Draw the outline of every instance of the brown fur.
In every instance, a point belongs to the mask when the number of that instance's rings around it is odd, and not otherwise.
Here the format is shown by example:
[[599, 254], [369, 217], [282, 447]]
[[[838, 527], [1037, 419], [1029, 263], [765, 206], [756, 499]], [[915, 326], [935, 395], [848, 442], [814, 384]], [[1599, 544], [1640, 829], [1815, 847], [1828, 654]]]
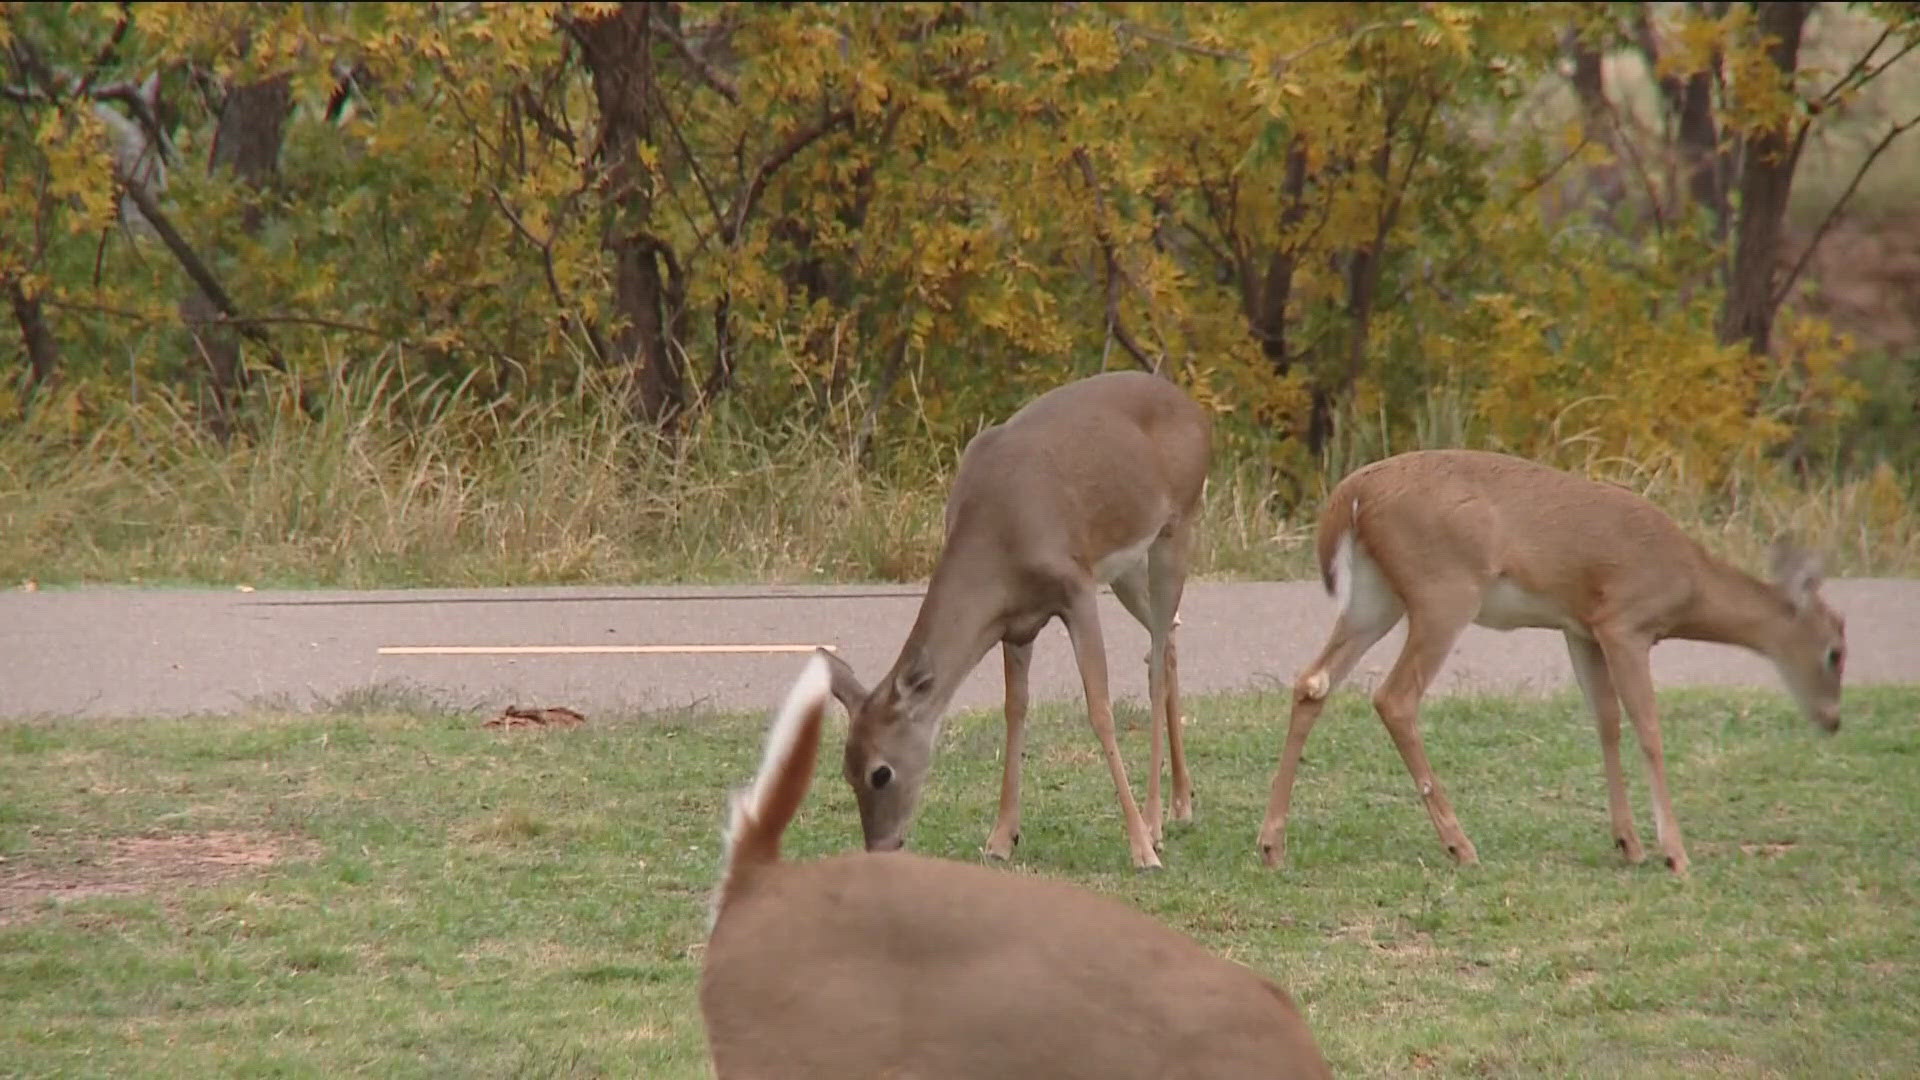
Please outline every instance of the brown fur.
[[1669, 800], [1647, 655], [1659, 640], [1679, 638], [1734, 644], [1769, 657], [1811, 721], [1829, 733], [1838, 728], [1844, 621], [1820, 600], [1818, 561], [1784, 543], [1776, 546], [1775, 582], [1764, 582], [1711, 555], [1652, 503], [1634, 492], [1506, 455], [1464, 449], [1406, 453], [1358, 468], [1333, 488], [1320, 520], [1316, 545], [1323, 581], [1330, 593], [1371, 583], [1337, 581], [1340, 541], [1351, 536], [1356, 558], [1376, 569], [1386, 588], [1350, 599], [1322, 652], [1296, 682], [1295, 703], [1259, 842], [1268, 864], [1280, 863], [1294, 774], [1305, 739], [1329, 695], [1370, 647], [1406, 614], [1407, 645], [1373, 698], [1448, 851], [1463, 864], [1477, 859], [1426, 759], [1416, 725], [1419, 702], [1462, 629], [1472, 621], [1497, 629], [1536, 627], [1560, 630], [1599, 727], [1615, 842], [1630, 862], [1642, 857], [1626, 798], [1618, 750], [1621, 705], [1632, 719], [1648, 766], [1660, 844], [1671, 868], [1684, 873], [1688, 862]]
[[[1008, 747], [1000, 808], [986, 851], [1007, 858], [1018, 839], [1019, 761], [1032, 641], [1056, 616], [1066, 623], [1086, 690], [1088, 715], [1112, 773], [1136, 867], [1156, 867], [1160, 829], [1160, 730], [1166, 728], [1172, 760], [1174, 818], [1189, 818], [1191, 791], [1179, 729], [1172, 622], [1182, 594], [1191, 540], [1210, 461], [1210, 419], [1203, 409], [1165, 378], [1141, 372], [1112, 372], [1080, 380], [1049, 391], [971, 441], [958, 467], [946, 508], [946, 540], [918, 615], [891, 669], [869, 692], [847, 666], [836, 661], [834, 688], [850, 715], [843, 770], [855, 794], [867, 848], [884, 851], [904, 843], [931, 761], [940, 720], [953, 693], [995, 642], [1003, 646], [1007, 692]], [[1154, 639], [1149, 659], [1149, 699], [1154, 714], [1145, 819], [1134, 803], [1112, 731], [1105, 656], [1096, 603], [1101, 562], [1148, 541], [1145, 561], [1112, 581], [1115, 594]]]
[[[967, 1078], [1316, 1078], [1332, 1076], [1294, 1003], [1280, 987], [1244, 966], [1210, 955], [1192, 939], [1125, 905], [1067, 884], [907, 854], [852, 853], [806, 863], [771, 861], [790, 812], [737, 816], [698, 995], [719, 1080], [884, 1077]], [[805, 793], [825, 694], [795, 703], [807, 716], [793, 753], [764, 764], [760, 790]]]

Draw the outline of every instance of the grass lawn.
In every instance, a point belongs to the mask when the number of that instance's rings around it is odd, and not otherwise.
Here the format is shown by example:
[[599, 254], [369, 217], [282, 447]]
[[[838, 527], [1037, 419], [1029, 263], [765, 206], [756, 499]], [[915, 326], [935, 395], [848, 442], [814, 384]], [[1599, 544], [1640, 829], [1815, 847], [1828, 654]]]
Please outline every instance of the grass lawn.
[[[707, 1066], [695, 990], [724, 793], [755, 767], [765, 715], [595, 715], [582, 727], [530, 731], [480, 729], [482, 716], [372, 692], [319, 711], [108, 723], [55, 719], [0, 722], [0, 1074], [42, 1076], [348, 1075], [705, 1077]], [[1198, 820], [1168, 829], [1164, 874], [1132, 873], [1111, 792], [1076, 703], [1037, 707], [1030, 733], [1023, 847], [1011, 871], [1056, 874], [1128, 900], [1287, 985], [1341, 1076], [1914, 1076], [1920, 1058], [1920, 689], [1851, 692], [1844, 731], [1825, 739], [1800, 722], [1780, 694], [1663, 694], [1669, 771], [1695, 871], [1684, 883], [1654, 864], [1625, 869], [1611, 852], [1597, 742], [1578, 700], [1434, 699], [1425, 713], [1428, 750], [1484, 863], [1462, 872], [1446, 862], [1398, 758], [1362, 696], [1341, 692], [1315, 732], [1297, 790], [1287, 869], [1263, 871], [1253, 845], [1285, 716], [1279, 695], [1201, 696], [1188, 701]], [[1002, 729], [996, 712], [953, 716], [913, 843], [919, 851], [974, 859], [991, 823]], [[789, 857], [811, 857], [858, 843], [851, 798], [837, 774], [838, 710], [815, 787], [789, 840]], [[1129, 762], [1145, 768], [1138, 688], [1123, 710]], [[1634, 753], [1634, 805], [1651, 850], [1651, 815]]]

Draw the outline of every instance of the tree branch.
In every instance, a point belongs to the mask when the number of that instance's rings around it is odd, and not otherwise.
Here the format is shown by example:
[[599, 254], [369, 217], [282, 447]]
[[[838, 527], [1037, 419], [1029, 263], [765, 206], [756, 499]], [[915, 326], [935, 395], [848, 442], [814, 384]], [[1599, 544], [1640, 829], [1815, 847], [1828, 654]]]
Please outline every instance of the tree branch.
[[1899, 137], [1910, 129], [1920, 124], [1920, 112], [1905, 121], [1893, 125], [1874, 147], [1856, 170], [1848, 185], [1826, 213], [1806, 247], [1797, 258], [1775, 292], [1770, 296], [1770, 302], [1776, 306], [1782, 301], [1803, 272], [1814, 251], [1837, 221], [1843, 208], [1847, 204], [1878, 157]]
[[1102, 251], [1105, 275], [1105, 316], [1109, 339], [1118, 341], [1144, 370], [1157, 373], [1159, 365], [1151, 360], [1126, 329], [1121, 317], [1119, 298], [1120, 281], [1124, 274], [1119, 265], [1114, 243], [1105, 223], [1105, 202], [1090, 160], [1083, 147], [1076, 147], [1072, 155], [1095, 202], [1094, 235]]
[[773, 174], [810, 145], [830, 132], [852, 120], [854, 111], [848, 106], [825, 114], [817, 123], [800, 128], [763, 160], [755, 170], [730, 217], [731, 222], [723, 239], [731, 245], [744, 229], [745, 223], [764, 191], [766, 185]]
[[269, 362], [276, 370], [286, 372], [286, 365], [265, 329], [242, 317], [232, 298], [176, 228], [142, 183], [127, 174], [116, 164], [115, 177], [125, 194], [132, 200], [189, 277], [220, 313], [224, 321], [233, 324], [239, 332], [267, 349]]
[[656, 13], [651, 20], [652, 31], [667, 41], [679, 57], [688, 63], [702, 83], [726, 99], [730, 104], [738, 106], [740, 102], [738, 89], [731, 78], [693, 50], [685, 40]]
[[1863, 86], [1877, 77], [1889, 67], [1920, 46], [1920, 36], [1916, 36], [1878, 66], [1870, 65], [1874, 55], [1899, 26], [1897, 20], [1889, 19], [1881, 34], [1871, 45], [1828, 90], [1812, 102], [1816, 109], [1823, 109], [1834, 102], [1845, 92]]

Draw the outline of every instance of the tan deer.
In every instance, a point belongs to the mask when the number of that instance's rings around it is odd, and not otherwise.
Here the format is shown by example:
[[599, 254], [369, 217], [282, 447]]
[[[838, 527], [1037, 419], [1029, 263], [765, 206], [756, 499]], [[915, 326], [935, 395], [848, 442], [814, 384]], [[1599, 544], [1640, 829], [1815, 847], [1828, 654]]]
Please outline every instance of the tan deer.
[[699, 994], [709, 1049], [718, 1080], [801, 1080], [862, 1077], [1021, 1078], [1322, 1078], [1332, 1076], [1299, 1011], [1281, 987], [1242, 965], [1212, 956], [1192, 939], [1119, 902], [1061, 882], [904, 853], [853, 852], [802, 864], [779, 859], [781, 838], [809, 789], [831, 680], [825, 652], [816, 652], [791, 690], [768, 735], [762, 763], [753, 784], [732, 798], [723, 874], [714, 899]]
[[1372, 698], [1447, 851], [1463, 866], [1478, 860], [1428, 762], [1417, 728], [1418, 704], [1462, 630], [1471, 622], [1499, 630], [1543, 628], [1562, 631], [1577, 680], [1598, 723], [1614, 842], [1629, 864], [1644, 859], [1627, 798], [1619, 752], [1622, 701], [1647, 762], [1657, 840], [1670, 869], [1684, 875], [1689, 864], [1668, 792], [1648, 654], [1655, 642], [1675, 638], [1739, 645], [1770, 659], [1807, 718], [1829, 734], [1837, 729], [1845, 654], [1844, 621], [1820, 598], [1820, 562], [1782, 541], [1774, 545], [1775, 582], [1765, 583], [1708, 553], [1652, 503], [1635, 493], [1510, 456], [1480, 451], [1438, 450], [1402, 454], [1359, 468], [1334, 487], [1319, 522], [1316, 546], [1324, 584], [1340, 608], [1329, 641], [1296, 682], [1287, 734], [1258, 842], [1267, 866], [1283, 863], [1291, 792], [1303, 746], [1328, 697], [1369, 649], [1405, 615], [1408, 627], [1403, 650]]
[[[843, 771], [855, 794], [867, 850], [888, 851], [903, 845], [929, 770], [942, 718], [953, 693], [995, 642], [1001, 643], [1004, 658], [1006, 746], [999, 810], [984, 853], [1007, 859], [1020, 838], [1020, 777], [1032, 642], [1049, 620], [1062, 618], [1071, 639], [1091, 722], [1115, 785], [1135, 867], [1156, 869], [1162, 832], [1160, 728], [1167, 729], [1174, 819], [1191, 819], [1191, 786], [1181, 738], [1173, 630], [1211, 452], [1210, 416], [1172, 382], [1145, 372], [1113, 372], [1068, 383], [1034, 399], [1006, 421], [976, 434], [962, 455], [946, 506], [944, 544], [917, 616], [892, 668], [869, 693], [845, 662], [833, 658], [833, 691], [850, 713]], [[1149, 633], [1150, 762], [1145, 819], [1134, 801], [1114, 731], [1096, 593], [1105, 584]]]

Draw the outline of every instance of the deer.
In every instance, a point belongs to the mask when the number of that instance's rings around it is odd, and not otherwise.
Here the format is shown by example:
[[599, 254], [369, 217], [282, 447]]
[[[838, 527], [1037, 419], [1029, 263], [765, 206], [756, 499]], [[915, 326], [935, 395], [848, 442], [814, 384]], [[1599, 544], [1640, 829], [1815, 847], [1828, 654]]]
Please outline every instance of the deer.
[[1189, 936], [1123, 903], [1062, 881], [904, 852], [849, 851], [802, 863], [780, 859], [782, 838], [809, 790], [832, 682], [827, 652], [816, 649], [793, 684], [766, 735], [761, 764], [752, 782], [731, 796], [719, 885], [712, 896], [698, 995], [710, 1058], [718, 1080], [872, 1077], [1035, 1078], [1326, 1078], [1332, 1075], [1299, 1009], [1283, 988], [1247, 966], [1213, 955]]
[[1773, 541], [1773, 581], [1763, 581], [1708, 552], [1650, 501], [1632, 490], [1489, 450], [1445, 449], [1403, 453], [1357, 468], [1332, 488], [1318, 521], [1316, 544], [1322, 584], [1339, 609], [1324, 648], [1294, 681], [1288, 729], [1257, 843], [1267, 867], [1283, 865], [1292, 786], [1304, 745], [1329, 696], [1366, 652], [1405, 616], [1408, 631], [1399, 654], [1372, 701], [1414, 782], [1441, 843], [1459, 866], [1474, 865], [1478, 859], [1428, 761], [1417, 727], [1420, 700], [1469, 622], [1500, 631], [1538, 627], [1561, 631], [1577, 683], [1598, 725], [1614, 846], [1629, 866], [1645, 858], [1628, 803], [1620, 756], [1621, 704], [1630, 718], [1648, 770], [1657, 843], [1671, 872], [1684, 877], [1690, 865], [1669, 793], [1649, 658], [1653, 644], [1671, 638], [1740, 646], [1770, 660], [1805, 718], [1829, 735], [1837, 731], [1846, 649], [1844, 619], [1821, 599], [1822, 561], [1783, 536]]
[[[1192, 820], [1192, 786], [1181, 733], [1174, 630], [1211, 455], [1210, 414], [1167, 378], [1140, 370], [1096, 374], [1055, 388], [973, 437], [963, 451], [946, 501], [944, 541], [916, 617], [892, 667], [870, 691], [838, 656], [832, 658], [833, 692], [849, 714], [842, 769], [854, 792], [866, 850], [889, 851], [903, 846], [927, 779], [944, 713], [957, 688], [997, 641], [1003, 652], [1006, 740], [999, 805], [983, 854], [993, 860], [1008, 860], [1020, 838], [1020, 776], [1033, 641], [1056, 616], [1066, 626], [1082, 683], [1087, 713], [1114, 784], [1135, 869], [1159, 869], [1163, 837], [1161, 727], [1167, 734], [1173, 820]], [[1149, 632], [1150, 765], [1144, 818], [1133, 797], [1114, 729], [1097, 595], [1104, 585]]]

